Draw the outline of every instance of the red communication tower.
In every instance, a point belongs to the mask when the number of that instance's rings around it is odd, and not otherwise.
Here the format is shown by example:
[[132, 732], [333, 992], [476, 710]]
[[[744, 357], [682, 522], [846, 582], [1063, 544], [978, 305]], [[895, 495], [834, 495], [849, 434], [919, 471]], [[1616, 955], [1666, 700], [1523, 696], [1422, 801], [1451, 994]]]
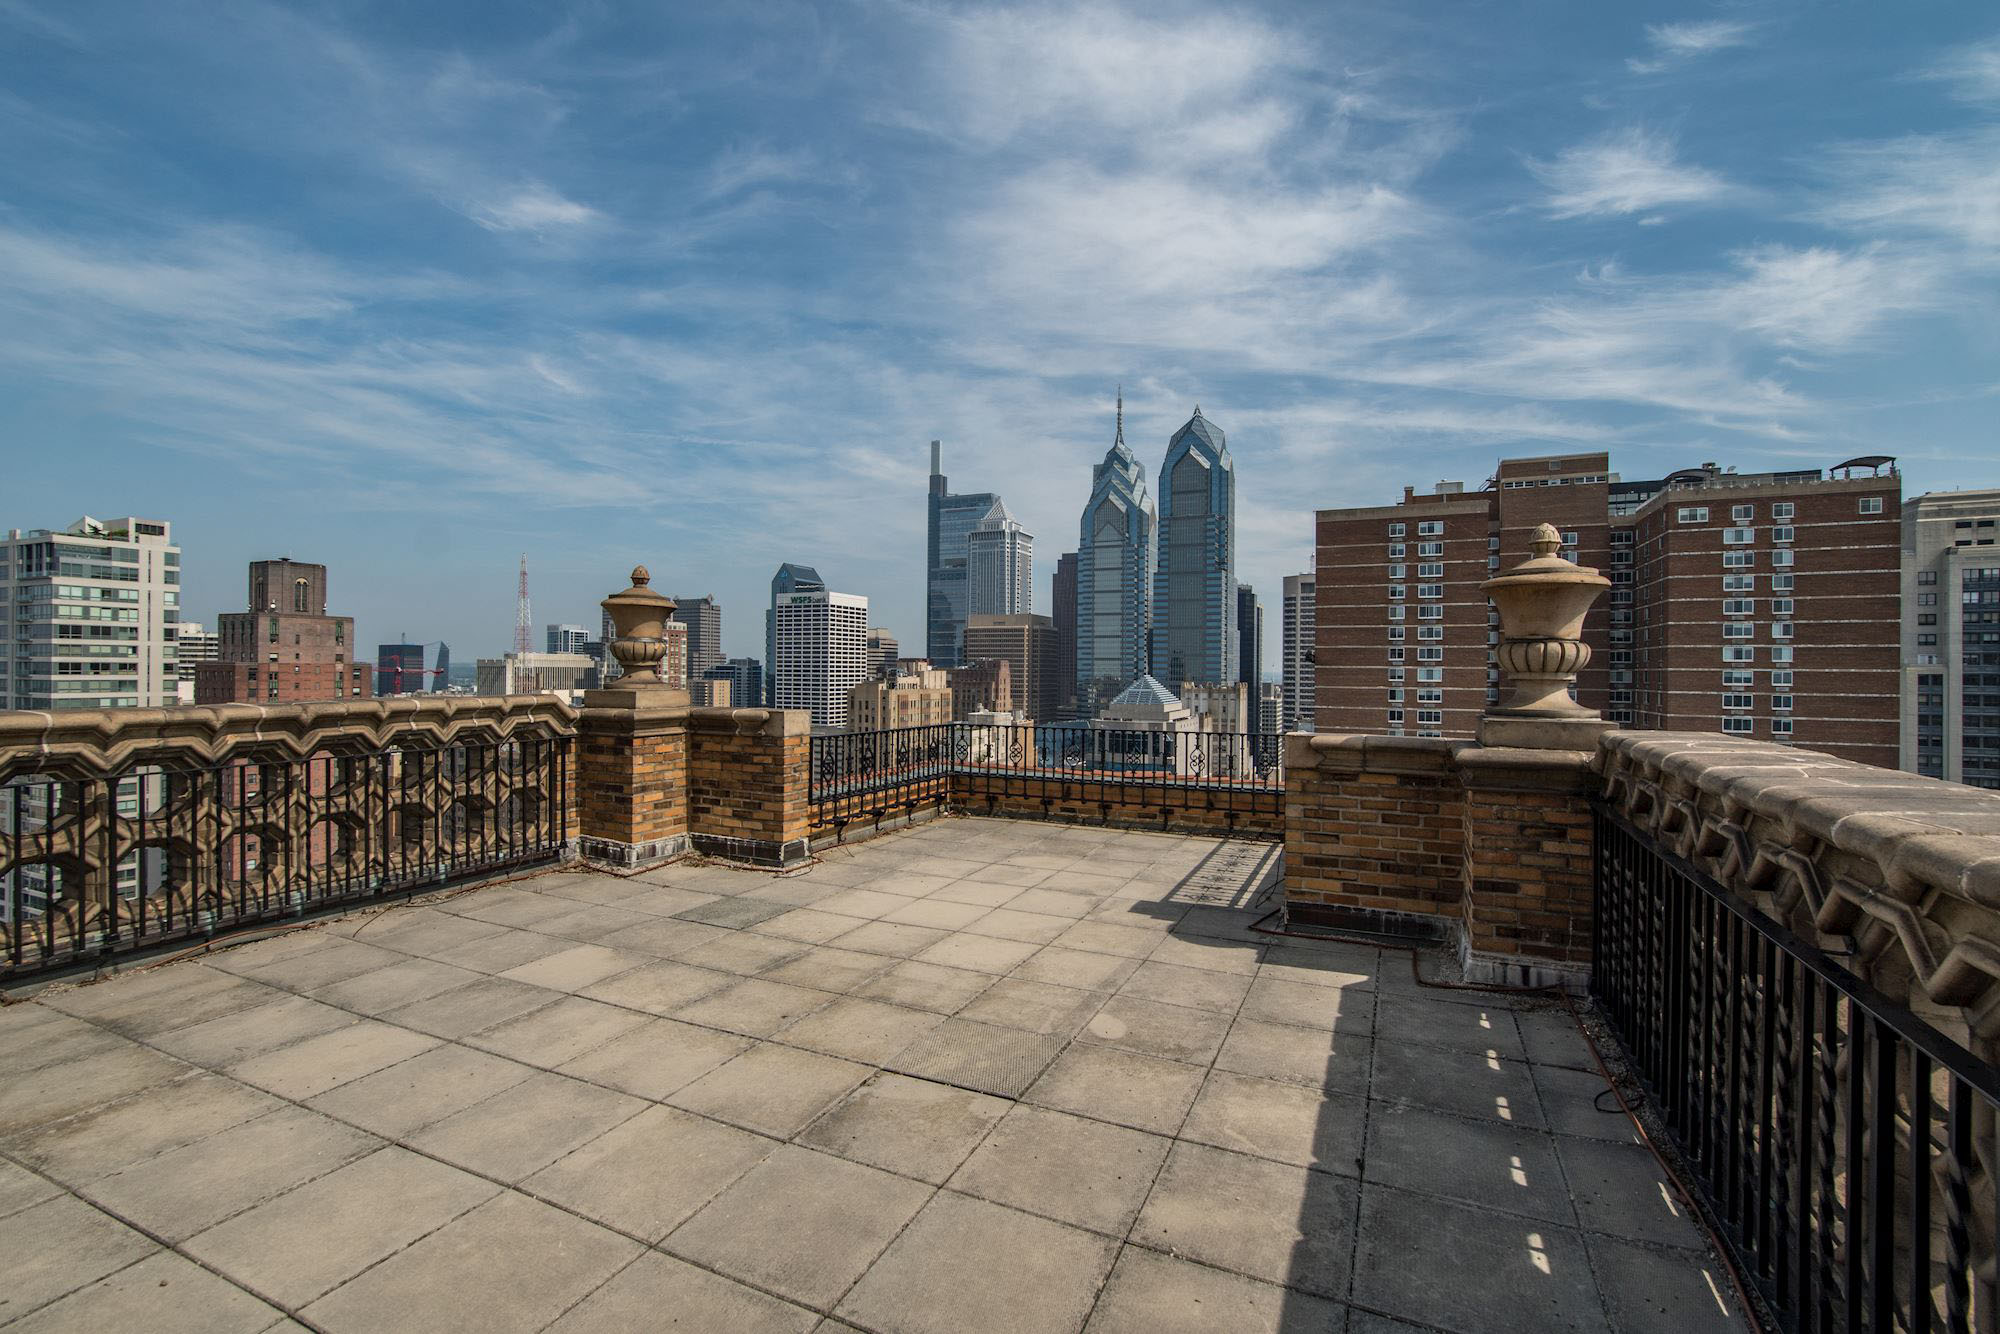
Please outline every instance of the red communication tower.
[[517, 654], [528, 654], [532, 649], [531, 616], [527, 562], [524, 553], [520, 560], [517, 600], [517, 609], [514, 639], [514, 649]]

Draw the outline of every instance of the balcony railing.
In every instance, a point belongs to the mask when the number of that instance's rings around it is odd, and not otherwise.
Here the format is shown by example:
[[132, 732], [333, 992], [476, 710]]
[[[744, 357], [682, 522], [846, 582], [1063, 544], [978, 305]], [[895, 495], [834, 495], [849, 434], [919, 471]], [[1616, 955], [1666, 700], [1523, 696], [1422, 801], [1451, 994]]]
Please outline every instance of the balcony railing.
[[1282, 734], [1168, 733], [1074, 725], [1028, 726], [952, 723], [911, 728], [816, 736], [811, 739], [809, 782], [812, 827], [835, 831], [944, 804], [1022, 813], [1068, 811], [1097, 815], [1107, 822], [1194, 819], [1211, 826], [1274, 835], [1283, 815]]
[[571, 840], [571, 717], [553, 700], [468, 700], [147, 711], [121, 715], [4, 715], [0, 738], [0, 978], [24, 975], [301, 914], [311, 909], [558, 859]]
[[1993, 1140], [2000, 1085], [1995, 1069], [1607, 808], [1595, 814], [1595, 992], [1625, 1045], [1743, 1269], [1792, 1330], [1993, 1329], [1992, 1296]]

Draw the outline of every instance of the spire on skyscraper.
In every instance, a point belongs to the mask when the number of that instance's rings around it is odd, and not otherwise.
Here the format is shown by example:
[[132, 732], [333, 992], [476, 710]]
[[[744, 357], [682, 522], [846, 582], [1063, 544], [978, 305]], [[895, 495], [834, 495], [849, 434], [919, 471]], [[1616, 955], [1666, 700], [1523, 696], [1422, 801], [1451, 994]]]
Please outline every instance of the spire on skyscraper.
[[1117, 393], [1116, 426], [1115, 444], [1123, 444], [1122, 425], [1122, 384], [1120, 382]]

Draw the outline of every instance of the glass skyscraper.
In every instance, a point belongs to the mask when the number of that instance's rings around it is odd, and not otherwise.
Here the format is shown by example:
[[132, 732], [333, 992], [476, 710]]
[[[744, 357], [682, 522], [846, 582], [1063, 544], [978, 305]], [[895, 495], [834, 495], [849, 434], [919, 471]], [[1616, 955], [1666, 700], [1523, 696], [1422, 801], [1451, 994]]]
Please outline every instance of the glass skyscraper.
[[1008, 512], [1003, 503], [997, 501], [987, 515], [971, 529], [967, 539], [967, 608], [969, 615], [1007, 615], [1028, 614], [1033, 612], [1033, 538]]
[[774, 688], [777, 653], [777, 608], [781, 598], [794, 593], [825, 591], [826, 586], [814, 567], [787, 562], [780, 565], [771, 583], [771, 601], [765, 612], [766, 628], [766, 651], [762, 702], [768, 707], [776, 707], [776, 698]]
[[996, 510], [1006, 516], [997, 493], [950, 494], [947, 479], [941, 472], [941, 441], [932, 440], [929, 484], [927, 569], [926, 655], [936, 667], [960, 666], [964, 625], [971, 609], [968, 565], [969, 541], [972, 530]]
[[1129, 683], [1147, 672], [1148, 634], [1156, 544], [1156, 516], [1142, 469], [1122, 438], [1122, 393], [1120, 394], [1114, 444], [1094, 470], [1091, 496], [1081, 515], [1076, 571], [1076, 645], [1078, 708], [1083, 717], [1093, 717]]
[[1152, 676], [1177, 688], [1181, 682], [1230, 683], [1238, 680], [1237, 592], [1235, 578], [1235, 496], [1233, 468], [1223, 431], [1202, 417], [1197, 405], [1193, 416], [1171, 437], [1160, 475], [1159, 529], [1153, 611]]

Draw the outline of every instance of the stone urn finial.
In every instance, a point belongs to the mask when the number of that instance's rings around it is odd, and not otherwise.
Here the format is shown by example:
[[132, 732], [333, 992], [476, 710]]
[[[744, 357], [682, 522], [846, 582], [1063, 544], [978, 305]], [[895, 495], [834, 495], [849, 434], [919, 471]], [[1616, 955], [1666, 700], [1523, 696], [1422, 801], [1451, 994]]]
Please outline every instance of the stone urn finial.
[[1530, 539], [1535, 556], [1486, 582], [1482, 587], [1499, 612], [1501, 638], [1496, 657], [1508, 681], [1509, 694], [1481, 718], [1480, 739], [1484, 744], [1550, 748], [1592, 749], [1597, 733], [1609, 728], [1597, 712], [1577, 704], [1568, 694], [1579, 670], [1591, 659], [1590, 648], [1581, 640], [1584, 615], [1610, 583], [1593, 568], [1579, 566], [1559, 555], [1562, 536], [1551, 524], [1542, 523]]
[[659, 670], [665, 655], [664, 625], [678, 605], [671, 599], [649, 588], [650, 574], [641, 564], [633, 569], [631, 586], [604, 599], [601, 605], [612, 620], [616, 635], [609, 648], [623, 670], [620, 687], [665, 686]]

